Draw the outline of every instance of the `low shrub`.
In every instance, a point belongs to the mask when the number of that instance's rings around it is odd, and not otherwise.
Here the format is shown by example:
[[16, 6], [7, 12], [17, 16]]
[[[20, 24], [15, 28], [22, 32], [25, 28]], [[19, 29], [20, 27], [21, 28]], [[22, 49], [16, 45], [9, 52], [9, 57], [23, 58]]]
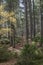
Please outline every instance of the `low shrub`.
[[0, 46], [0, 62], [6, 61], [10, 59], [10, 57], [11, 53], [8, 51], [7, 47], [3, 46]]
[[2, 44], [9, 44], [10, 42], [10, 40], [6, 38], [5, 39], [1, 39], [0, 42]]
[[18, 62], [14, 65], [43, 65], [43, 53], [40, 49], [35, 46], [30, 45], [32, 46], [28, 45], [30, 44], [26, 44], [21, 52], [21, 54], [17, 61]]
[[17, 52], [13, 52], [15, 51], [11, 52], [12, 59], [13, 58], [18, 58], [18, 56]]

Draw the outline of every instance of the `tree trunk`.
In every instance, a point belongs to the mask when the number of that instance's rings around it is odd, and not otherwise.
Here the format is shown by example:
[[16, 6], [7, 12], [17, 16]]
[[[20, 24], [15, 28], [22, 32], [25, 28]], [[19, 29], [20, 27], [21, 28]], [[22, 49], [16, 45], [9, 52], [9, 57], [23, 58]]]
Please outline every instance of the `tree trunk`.
[[28, 23], [28, 17], [27, 6], [27, 0], [25, 0], [25, 12], [26, 24], [26, 40], [27, 44], [29, 41], [28, 40], [29, 36], [29, 32]]
[[41, 17], [41, 47], [43, 43], [43, 6], [42, 8], [43, 5], [41, 0], [40, 1], [40, 5]]
[[36, 28], [35, 30], [35, 16], [34, 5], [34, 0], [33, 1], [33, 22], [34, 20], [33, 27], [33, 31], [34, 35], [33, 35], [35, 39]]
[[32, 22], [33, 24], [32, 19], [32, 13], [31, 4], [31, 0], [29, 0], [29, 7], [30, 19], [30, 29], [31, 39], [32, 41], [32, 33], [33, 25]]

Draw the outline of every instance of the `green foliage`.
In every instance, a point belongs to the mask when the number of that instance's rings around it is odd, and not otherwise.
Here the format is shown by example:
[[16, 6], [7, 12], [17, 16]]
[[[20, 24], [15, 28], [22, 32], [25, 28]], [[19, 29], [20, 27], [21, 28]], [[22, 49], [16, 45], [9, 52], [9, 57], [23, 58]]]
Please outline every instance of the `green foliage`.
[[40, 42], [41, 40], [40, 34], [38, 33], [33, 40], [36, 42]]
[[43, 36], [40, 41], [43, 43]]
[[40, 37], [35, 37], [34, 40], [35, 42], [39, 42], [40, 41]]
[[12, 56], [12, 58], [18, 58], [18, 56], [17, 52], [13, 52], [15, 51], [11, 52]]
[[29, 46], [31, 45], [26, 44], [23, 49], [19, 58], [17, 61], [18, 62], [14, 65], [43, 65], [43, 54], [41, 50], [34, 46]]
[[40, 33], [36, 34], [35, 38], [33, 40], [36, 44], [37, 46], [38, 43], [36, 42], [39, 42], [39, 47], [40, 46], [42, 46], [43, 44], [43, 37], [40, 36]]
[[0, 62], [6, 61], [10, 59], [11, 54], [8, 50], [7, 47], [0, 45]]
[[[7, 10], [11, 11], [13, 7], [15, 10], [17, 7], [18, 1], [20, 0], [4, 0], [6, 1], [8, 5], [5, 6], [10, 9]], [[10, 5], [10, 6], [9, 7], [9, 5]]]
[[3, 44], [9, 44], [10, 43], [10, 39], [5, 35], [2, 35], [0, 39], [0, 43]]
[[10, 42], [10, 40], [8, 39], [2, 39], [1, 41], [0, 39], [0, 43], [3, 44], [9, 44]]
[[1, 62], [9, 61], [11, 59], [18, 58], [18, 56], [17, 52], [13, 51], [10, 51], [8, 46], [6, 45], [4, 45], [0, 44], [0, 62]]
[[16, 37], [15, 39], [15, 43], [20, 43], [21, 42], [21, 38], [20, 37]]

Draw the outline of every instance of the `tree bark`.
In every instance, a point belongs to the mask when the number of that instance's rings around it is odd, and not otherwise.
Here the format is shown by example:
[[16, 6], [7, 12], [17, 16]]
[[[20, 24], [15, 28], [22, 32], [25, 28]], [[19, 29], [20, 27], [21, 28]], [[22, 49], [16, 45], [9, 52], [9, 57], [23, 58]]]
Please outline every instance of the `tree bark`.
[[28, 22], [28, 17], [27, 6], [27, 0], [25, 0], [25, 12], [26, 24], [26, 42], [29, 43], [28, 38], [29, 40], [29, 33]]
[[31, 39], [32, 41], [32, 33], [33, 25], [32, 22], [33, 24], [32, 19], [32, 13], [31, 4], [31, 0], [29, 0], [29, 7], [30, 19], [30, 29]]
[[33, 27], [33, 31], [34, 35], [33, 35], [35, 39], [36, 28], [35, 27], [35, 16], [34, 5], [34, 0], [33, 1], [33, 22], [34, 20]]
[[40, 5], [41, 17], [41, 45], [39, 46], [42, 46], [43, 42], [43, 9], [42, 5], [43, 7], [42, 0], [40, 0]]

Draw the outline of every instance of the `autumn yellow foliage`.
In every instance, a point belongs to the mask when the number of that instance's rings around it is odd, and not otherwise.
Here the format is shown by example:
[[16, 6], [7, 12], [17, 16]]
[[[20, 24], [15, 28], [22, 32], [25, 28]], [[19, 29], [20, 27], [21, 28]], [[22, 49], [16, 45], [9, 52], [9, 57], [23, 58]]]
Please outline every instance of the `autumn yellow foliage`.
[[7, 27], [9, 26], [3, 27], [3, 24], [5, 24], [5, 22], [9, 21], [11, 23], [15, 24], [16, 22], [15, 14], [14, 11], [9, 12], [4, 10], [4, 9], [6, 5], [2, 4], [1, 6], [0, 4], [0, 14], [1, 18], [0, 21], [0, 25], [2, 25], [2, 28], [0, 30], [0, 34], [5, 34], [9, 32], [12, 36], [13, 32], [14, 31], [10, 28]]
[[10, 22], [15, 23], [16, 23], [16, 19], [15, 16], [14, 18], [15, 14], [13, 11], [9, 12], [5, 11], [4, 10], [5, 5], [0, 5], [0, 16], [3, 17], [0, 21], [0, 24], [5, 22], [9, 20]]

